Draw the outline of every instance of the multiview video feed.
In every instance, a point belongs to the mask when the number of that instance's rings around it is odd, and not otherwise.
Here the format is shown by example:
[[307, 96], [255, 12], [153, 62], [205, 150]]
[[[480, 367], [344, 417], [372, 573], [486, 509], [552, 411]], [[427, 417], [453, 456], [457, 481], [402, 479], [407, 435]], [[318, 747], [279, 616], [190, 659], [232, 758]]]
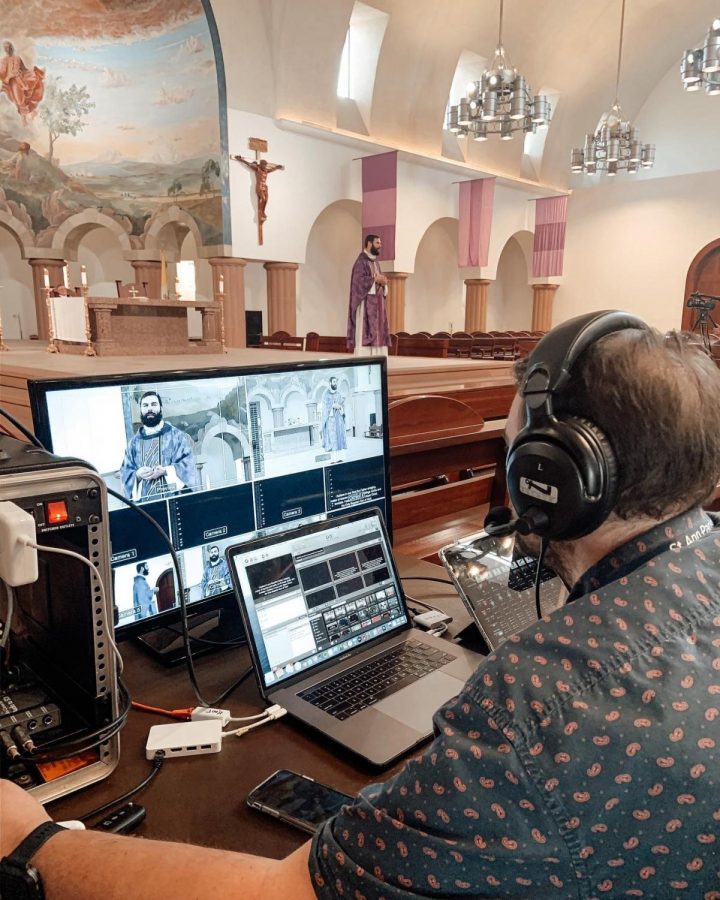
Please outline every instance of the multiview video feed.
[[[92, 385], [46, 391], [47, 414], [53, 452], [87, 459], [103, 476], [110, 488], [138, 504], [169, 533], [179, 557], [189, 603], [232, 590], [224, 552], [230, 544], [344, 511], [374, 505], [385, 508], [386, 463], [384, 457], [381, 365], [371, 364], [221, 376], [196, 373], [187, 378]], [[109, 498], [115, 598], [121, 627], [175, 608], [177, 601], [171, 556], [156, 530], [118, 500]]]

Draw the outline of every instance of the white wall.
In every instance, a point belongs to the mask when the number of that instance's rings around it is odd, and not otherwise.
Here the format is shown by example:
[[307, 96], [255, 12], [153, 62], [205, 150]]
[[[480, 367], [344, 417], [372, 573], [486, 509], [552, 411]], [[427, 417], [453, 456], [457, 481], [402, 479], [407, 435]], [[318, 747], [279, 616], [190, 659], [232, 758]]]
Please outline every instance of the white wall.
[[301, 267], [298, 277], [298, 320], [297, 333], [304, 336], [309, 330], [328, 335], [342, 335], [346, 334], [350, 276], [352, 266], [360, 250], [362, 240], [361, 223], [361, 203], [345, 200], [336, 202], [322, 212], [314, 224], [308, 239], [305, 265]]
[[457, 265], [457, 220], [445, 218], [433, 223], [422, 238], [418, 248], [413, 274], [406, 281], [406, 302], [405, 329], [411, 333], [419, 331], [451, 331], [464, 329], [464, 284]]
[[28, 262], [22, 259], [19, 247], [14, 237], [4, 228], [0, 228], [0, 315], [5, 339], [20, 339], [21, 333], [24, 339], [37, 332], [31, 268]]
[[529, 276], [524, 252], [517, 239], [511, 238], [504, 247], [497, 268], [497, 277], [488, 288], [487, 330], [530, 330], [532, 322], [533, 292], [527, 281]]
[[555, 323], [584, 312], [607, 308], [621, 308], [640, 315], [653, 325], [664, 330], [680, 326], [687, 271], [695, 255], [706, 245], [720, 236], [720, 219], [718, 201], [720, 197], [720, 172], [636, 181], [619, 176], [611, 185], [575, 191], [569, 204], [564, 280], [556, 295], [553, 318]]

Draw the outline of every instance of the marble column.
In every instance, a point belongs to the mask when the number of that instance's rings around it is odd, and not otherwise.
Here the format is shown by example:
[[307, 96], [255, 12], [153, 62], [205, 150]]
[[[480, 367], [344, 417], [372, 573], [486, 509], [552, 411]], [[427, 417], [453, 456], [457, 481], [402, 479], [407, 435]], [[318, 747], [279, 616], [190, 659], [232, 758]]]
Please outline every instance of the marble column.
[[28, 259], [32, 273], [38, 336], [40, 340], [48, 340], [49, 336], [46, 294], [44, 287], [44, 271], [47, 267], [51, 288], [63, 284], [63, 268], [66, 263], [63, 259]]
[[273, 423], [273, 427], [276, 429], [284, 427], [284, 416], [285, 410], [283, 406], [272, 407]]
[[552, 327], [552, 317], [554, 297], [558, 288], [558, 284], [534, 284], [532, 287], [534, 296], [533, 301], [532, 331], [549, 331]]
[[226, 347], [241, 348], [246, 348], [245, 301], [244, 270], [247, 262], [243, 259], [230, 257], [218, 257], [209, 259], [212, 273], [213, 297], [214, 301], [220, 301], [219, 288], [219, 278], [223, 277], [223, 293], [222, 297], [224, 324], [224, 338]]
[[267, 274], [267, 301], [268, 319], [267, 334], [271, 335], [278, 331], [284, 331], [291, 335], [296, 335], [297, 319], [296, 313], [297, 295], [296, 274], [299, 267], [298, 263], [280, 262], [265, 262], [264, 267]]
[[387, 292], [387, 309], [390, 334], [405, 330], [405, 295], [406, 283], [409, 273], [397, 272], [388, 272], [384, 273], [388, 279]]
[[[151, 299], [161, 299], [161, 262], [156, 260], [133, 260], [131, 265], [135, 271], [135, 285], [140, 292]], [[143, 287], [147, 284], [147, 288]]]
[[465, 314], [465, 331], [471, 334], [478, 331], [486, 331], [487, 319], [488, 287], [491, 280], [471, 278], [465, 280], [466, 291]]

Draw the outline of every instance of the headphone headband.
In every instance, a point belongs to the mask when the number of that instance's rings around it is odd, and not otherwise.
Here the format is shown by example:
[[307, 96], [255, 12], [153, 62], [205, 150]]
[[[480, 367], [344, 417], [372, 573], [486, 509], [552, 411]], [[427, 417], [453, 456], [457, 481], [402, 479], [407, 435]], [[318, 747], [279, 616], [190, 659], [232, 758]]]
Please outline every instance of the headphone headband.
[[647, 330], [647, 325], [642, 319], [625, 312], [606, 310], [575, 317], [554, 328], [542, 338], [529, 356], [526, 374], [521, 389], [529, 409], [536, 409], [545, 405], [551, 395], [555, 400], [564, 390], [569, 380], [572, 369], [578, 359], [587, 348], [606, 335], [626, 329], [636, 329]]

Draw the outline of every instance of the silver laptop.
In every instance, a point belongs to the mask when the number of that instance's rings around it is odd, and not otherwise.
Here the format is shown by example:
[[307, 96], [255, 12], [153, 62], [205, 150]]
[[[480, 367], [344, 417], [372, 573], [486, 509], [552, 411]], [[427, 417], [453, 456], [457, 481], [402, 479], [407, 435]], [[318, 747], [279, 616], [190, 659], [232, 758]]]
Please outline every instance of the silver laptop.
[[377, 766], [385, 766], [433, 734], [432, 715], [438, 707], [457, 694], [482, 658], [447, 641], [412, 628], [404, 596], [380, 510], [373, 508], [227, 548], [226, 554], [240, 606], [261, 694], [269, 702], [283, 706], [290, 714]]
[[[514, 535], [492, 536], [483, 530], [440, 549], [439, 555], [453, 581], [464, 604], [472, 616], [489, 649], [493, 650], [511, 636], [520, 632], [538, 620], [534, 585], [537, 567], [537, 559], [524, 553], [517, 545]], [[567, 594], [563, 583], [553, 570], [543, 565], [540, 570], [541, 602], [544, 614], [548, 614], [561, 606]]]

